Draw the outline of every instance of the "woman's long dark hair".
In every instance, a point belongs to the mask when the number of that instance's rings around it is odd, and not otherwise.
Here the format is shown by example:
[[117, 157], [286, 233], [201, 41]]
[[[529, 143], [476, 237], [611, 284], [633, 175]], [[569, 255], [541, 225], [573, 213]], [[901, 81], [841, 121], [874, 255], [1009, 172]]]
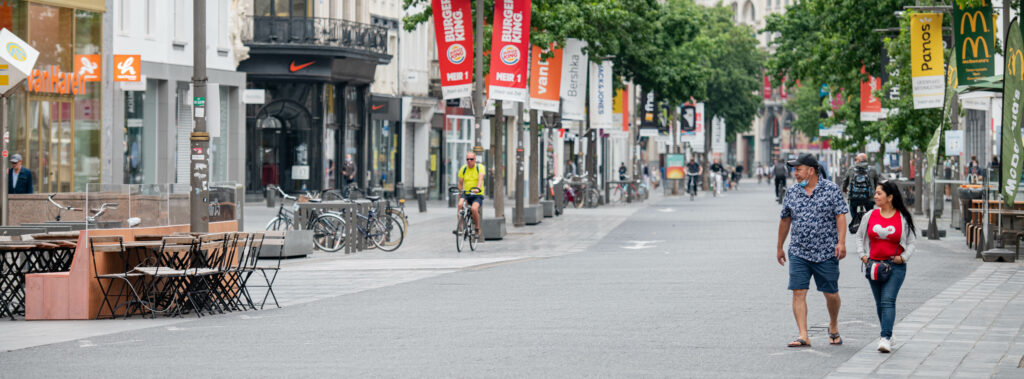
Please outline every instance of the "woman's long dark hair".
[[912, 217], [910, 212], [904, 203], [901, 192], [895, 182], [891, 181], [882, 181], [879, 185], [886, 195], [892, 196], [892, 204], [893, 208], [899, 211], [909, 227], [912, 234], [916, 232]]

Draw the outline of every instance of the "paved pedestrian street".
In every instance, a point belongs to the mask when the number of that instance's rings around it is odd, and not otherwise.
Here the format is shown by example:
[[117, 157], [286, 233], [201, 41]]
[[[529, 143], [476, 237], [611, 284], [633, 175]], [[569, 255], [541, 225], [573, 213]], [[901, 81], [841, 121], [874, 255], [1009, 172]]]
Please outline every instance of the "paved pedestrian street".
[[[397, 252], [367, 251], [349, 255], [316, 253], [307, 258], [284, 261], [275, 291], [283, 307], [198, 318], [110, 320], [65, 322], [0, 321], [0, 377], [177, 377], [723, 377], [902, 377], [907, 376], [1024, 377], [1024, 369], [1017, 368], [1023, 354], [1024, 274], [1020, 264], [981, 264], [956, 230], [940, 241], [921, 240], [897, 302], [896, 350], [890, 355], [876, 352], [879, 327], [873, 300], [851, 240], [840, 278], [842, 347], [828, 345], [825, 299], [813, 290], [808, 297], [812, 348], [785, 348], [797, 335], [787, 286], [788, 271], [774, 262], [779, 209], [768, 186], [747, 181], [741, 189], [716, 197], [665, 197], [658, 193], [642, 204], [566, 210], [564, 215], [531, 227], [513, 228], [504, 240], [482, 242], [475, 252], [456, 253], [453, 238], [454, 210], [434, 203], [426, 214], [412, 211], [409, 237]], [[247, 212], [247, 225], [258, 225], [259, 212]]]

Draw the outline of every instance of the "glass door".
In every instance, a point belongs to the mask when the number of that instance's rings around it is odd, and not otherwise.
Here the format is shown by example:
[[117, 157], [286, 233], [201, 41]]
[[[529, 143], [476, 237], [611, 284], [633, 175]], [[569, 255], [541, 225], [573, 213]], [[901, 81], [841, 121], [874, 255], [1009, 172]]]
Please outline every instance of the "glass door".
[[[445, 128], [445, 151], [444, 153], [447, 179], [446, 180], [447, 187], [457, 186], [458, 182], [458, 171], [464, 163], [466, 153], [472, 151], [472, 144], [474, 139], [473, 130], [473, 118], [469, 116], [447, 116]], [[478, 156], [478, 161], [482, 158]]]
[[27, 154], [24, 158], [26, 167], [34, 171], [36, 176], [34, 185], [37, 192], [43, 193], [56, 192], [68, 192], [72, 191], [73, 175], [73, 115], [71, 101], [45, 100], [30, 100], [29, 108], [30, 114]]

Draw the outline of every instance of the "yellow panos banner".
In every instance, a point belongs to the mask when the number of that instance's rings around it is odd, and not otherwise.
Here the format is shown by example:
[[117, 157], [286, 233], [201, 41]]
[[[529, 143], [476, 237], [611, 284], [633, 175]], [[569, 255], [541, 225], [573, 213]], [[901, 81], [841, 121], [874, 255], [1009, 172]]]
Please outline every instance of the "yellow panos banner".
[[942, 108], [944, 93], [944, 63], [942, 37], [942, 13], [919, 13], [911, 15], [911, 43], [912, 89], [914, 104], [914, 109]]

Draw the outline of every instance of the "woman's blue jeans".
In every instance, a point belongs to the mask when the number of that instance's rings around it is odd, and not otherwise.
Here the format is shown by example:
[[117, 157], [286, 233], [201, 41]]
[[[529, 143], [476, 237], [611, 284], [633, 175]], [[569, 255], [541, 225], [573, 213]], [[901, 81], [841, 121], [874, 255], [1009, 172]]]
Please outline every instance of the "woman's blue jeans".
[[890, 277], [886, 282], [880, 283], [869, 281], [876, 305], [876, 309], [881, 325], [881, 338], [892, 338], [892, 331], [895, 319], [895, 302], [905, 277], [906, 273], [906, 264], [892, 264], [892, 271]]

